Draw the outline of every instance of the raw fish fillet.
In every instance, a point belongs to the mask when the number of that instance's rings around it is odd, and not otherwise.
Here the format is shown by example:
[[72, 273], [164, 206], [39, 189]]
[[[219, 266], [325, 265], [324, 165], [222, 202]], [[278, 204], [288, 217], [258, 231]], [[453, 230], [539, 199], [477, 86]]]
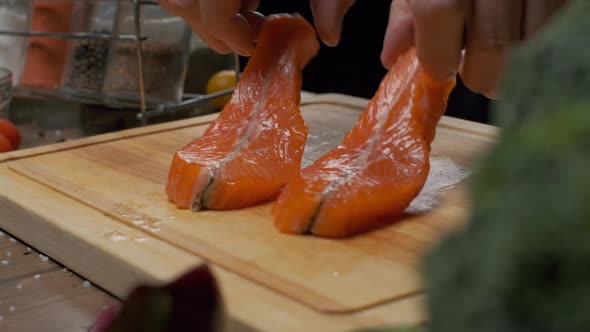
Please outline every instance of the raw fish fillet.
[[258, 43], [241, 77], [237, 87], [230, 101], [224, 108], [217, 119], [210, 125], [203, 135], [176, 153], [171, 164], [166, 189], [169, 199], [180, 209], [237, 209], [270, 200], [298, 173], [308, 132], [299, 108], [302, 79], [301, 71], [318, 52], [319, 45], [314, 28], [299, 15], [273, 15], [262, 25], [258, 38]]
[[381, 83], [378, 91], [362, 114], [355, 126], [345, 137], [339, 146], [305, 169], [283, 190], [273, 208], [274, 223], [278, 230], [285, 233], [303, 234], [308, 233], [326, 237], [347, 237], [377, 227], [385, 218], [400, 216], [422, 189], [429, 173], [429, 163], [430, 145], [435, 135], [436, 126], [445, 110], [448, 97], [455, 84], [455, 80], [435, 81], [429, 78], [420, 67], [415, 53], [413, 48], [400, 58]]

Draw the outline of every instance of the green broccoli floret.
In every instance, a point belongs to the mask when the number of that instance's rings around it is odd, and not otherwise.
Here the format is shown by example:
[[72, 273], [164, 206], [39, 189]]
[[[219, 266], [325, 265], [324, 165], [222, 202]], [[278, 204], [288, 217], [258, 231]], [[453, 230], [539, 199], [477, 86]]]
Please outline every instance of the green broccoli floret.
[[430, 320], [427, 327], [433, 332], [590, 332], [590, 0], [579, 0], [573, 2], [538, 39], [515, 53], [503, 87], [503, 101], [497, 109], [504, 130], [497, 146], [481, 164], [476, 174], [472, 191], [473, 204], [472, 217], [468, 227], [444, 240], [428, 257], [425, 263], [425, 276]]

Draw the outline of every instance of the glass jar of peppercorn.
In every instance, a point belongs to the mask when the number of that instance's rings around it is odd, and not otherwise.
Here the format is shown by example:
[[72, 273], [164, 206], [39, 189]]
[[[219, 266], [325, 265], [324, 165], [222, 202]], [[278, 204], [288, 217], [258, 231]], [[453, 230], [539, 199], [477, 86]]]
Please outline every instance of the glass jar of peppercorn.
[[[108, 38], [85, 38], [83, 39], [73, 39], [69, 41], [68, 50], [68, 57], [66, 69], [62, 86], [62, 90], [67, 93], [78, 94], [93, 94], [97, 95], [101, 93], [105, 77], [109, 52], [110, 42]], [[102, 34], [106, 36], [113, 34], [114, 22], [117, 7], [116, 2], [110, 1], [99, 1], [83, 0], [74, 2], [72, 21], [73, 32], [86, 32]]]

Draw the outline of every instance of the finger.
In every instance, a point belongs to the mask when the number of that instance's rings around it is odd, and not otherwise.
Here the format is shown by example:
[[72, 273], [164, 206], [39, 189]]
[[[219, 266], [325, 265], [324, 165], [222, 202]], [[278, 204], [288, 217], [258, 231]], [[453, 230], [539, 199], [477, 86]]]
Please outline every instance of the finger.
[[258, 35], [262, 26], [266, 19], [266, 17], [260, 13], [255, 11], [246, 11], [242, 13], [242, 14], [247, 21], [251, 28], [253, 32], [254, 37], [254, 41], [257, 42], [258, 40]]
[[466, 0], [411, 0], [411, 7], [414, 18], [415, 41], [418, 57], [423, 68], [432, 78], [439, 79], [445, 79], [455, 76], [459, 66], [461, 58], [461, 51], [463, 47], [463, 39], [467, 14], [470, 8], [470, 1]]
[[198, 1], [161, 0], [159, 0], [159, 5], [171, 14], [183, 18], [195, 33], [212, 49], [221, 54], [227, 54], [232, 52], [232, 49], [226, 44], [220, 40], [212, 36], [202, 25], [200, 11]]
[[343, 23], [344, 17], [355, 2], [355, 0], [312, 0], [310, 1], [316, 27], [316, 28], [321, 39], [324, 43], [330, 46], [335, 46], [339, 44], [341, 37]]
[[224, 42], [236, 52], [242, 55], [250, 55], [254, 46], [254, 32], [246, 19], [240, 13], [242, 1], [238, 0], [226, 0], [222, 1], [202, 0], [198, 4], [201, 12], [203, 26], [216, 38]]
[[234, 52], [231, 47], [222, 41], [205, 32], [199, 33], [197, 29], [196, 32], [205, 44], [216, 52], [220, 54], [229, 54]]
[[381, 55], [381, 61], [384, 66], [389, 69], [394, 65], [398, 57], [407, 51], [414, 43], [414, 29], [411, 11], [407, 0], [394, 0], [390, 8], [389, 22], [386, 31], [384, 39], [383, 48]]
[[566, 0], [535, 0], [526, 2], [525, 15], [524, 34], [525, 38], [531, 37], [543, 27], [567, 2]]
[[472, 14], [467, 23], [467, 42], [464, 62], [461, 71], [462, 78], [466, 86], [473, 91], [479, 93], [492, 94], [502, 74], [508, 52], [510, 48], [522, 40], [522, 33], [524, 0], [475, 0]]
[[465, 55], [464, 61], [461, 66], [460, 75], [466, 87], [475, 92], [490, 96], [495, 94], [496, 86], [501, 77], [507, 58], [507, 49], [488, 50], [476, 49], [468, 49]]

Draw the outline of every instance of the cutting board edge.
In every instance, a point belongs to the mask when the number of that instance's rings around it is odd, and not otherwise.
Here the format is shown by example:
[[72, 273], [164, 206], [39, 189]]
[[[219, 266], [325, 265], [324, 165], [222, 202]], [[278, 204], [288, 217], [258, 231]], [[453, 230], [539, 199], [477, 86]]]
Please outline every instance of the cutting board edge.
[[[96, 135], [75, 140], [52, 144], [50, 145], [20, 150], [4, 153], [0, 153], [0, 163], [30, 157], [82, 147], [97, 144], [123, 139], [146, 135], [165, 131], [184, 128], [212, 122], [218, 116], [219, 112], [209, 114], [201, 115], [186, 119], [182, 119], [164, 123], [150, 125], [143, 127], [133, 128], [120, 131]], [[316, 97], [317, 94], [305, 91], [301, 92], [301, 102], [304, 103], [308, 100]]]
[[[493, 140], [497, 137], [499, 131], [498, 127], [492, 125], [465, 120], [448, 116], [443, 116], [439, 124], [439, 126], [455, 129], [481, 137]], [[335, 93], [325, 93], [312, 96], [301, 103], [301, 106], [304, 106], [316, 104], [335, 104], [362, 111], [370, 101], [369, 99], [353, 96]]]
[[[53, 238], [58, 235], [66, 241], [80, 247], [76, 250], [87, 251], [91, 256], [102, 257], [89, 242], [74, 241], [79, 239], [71, 234], [66, 234], [60, 233], [61, 229], [54, 227], [47, 227], [42, 216], [31, 212], [6, 197], [0, 196], [0, 208], [3, 212], [3, 216], [0, 219], [0, 227], [14, 236], [22, 240], [25, 244], [42, 252], [66, 267], [75, 266], [84, 266], [81, 268], [71, 269], [117, 297], [122, 298], [132, 289], [132, 285], [126, 282], [126, 279], [119, 279], [117, 283], [105, 282], [101, 280], [96, 280], [91, 277], [96, 270], [87, 266], [86, 264], [81, 264], [83, 260], [78, 261], [68, 259], [62, 251], [65, 247], [58, 249], [46, 243], [44, 237]], [[123, 269], [125, 275], [139, 275], [138, 279], [151, 285], [163, 284], [164, 280], [158, 280], [140, 269], [129, 265], [125, 265], [115, 264]], [[43, 236], [28, 234], [24, 227], [36, 228], [34, 229], [44, 228]], [[29, 220], [23, 224], [22, 220]], [[98, 266], [103, 264], [95, 263]], [[22, 226], [16, 226], [20, 223]]]
[[[217, 117], [218, 112], [187, 119], [183, 119], [170, 122], [129, 129], [117, 132], [102, 134], [76, 140], [53, 144], [45, 146], [10, 152], [0, 154], [0, 163], [56, 152], [124, 139], [152, 134], [160, 132], [190, 127], [212, 122]], [[337, 104], [350, 108], [363, 110], [370, 100], [359, 97], [335, 93], [316, 94], [304, 92], [302, 93], [301, 106], [317, 104]], [[458, 129], [480, 136], [484, 136], [488, 138], [493, 139], [498, 135], [498, 128], [494, 126], [443, 116], [440, 125]]]
[[69, 141], [38, 147], [10, 152], [0, 154], [0, 164], [6, 162], [53, 153], [105, 143], [163, 132], [173, 130], [191, 127], [210, 123], [217, 117], [218, 113], [211, 114], [159, 124], [152, 125], [144, 127], [134, 128], [83, 138], [76, 140]]

